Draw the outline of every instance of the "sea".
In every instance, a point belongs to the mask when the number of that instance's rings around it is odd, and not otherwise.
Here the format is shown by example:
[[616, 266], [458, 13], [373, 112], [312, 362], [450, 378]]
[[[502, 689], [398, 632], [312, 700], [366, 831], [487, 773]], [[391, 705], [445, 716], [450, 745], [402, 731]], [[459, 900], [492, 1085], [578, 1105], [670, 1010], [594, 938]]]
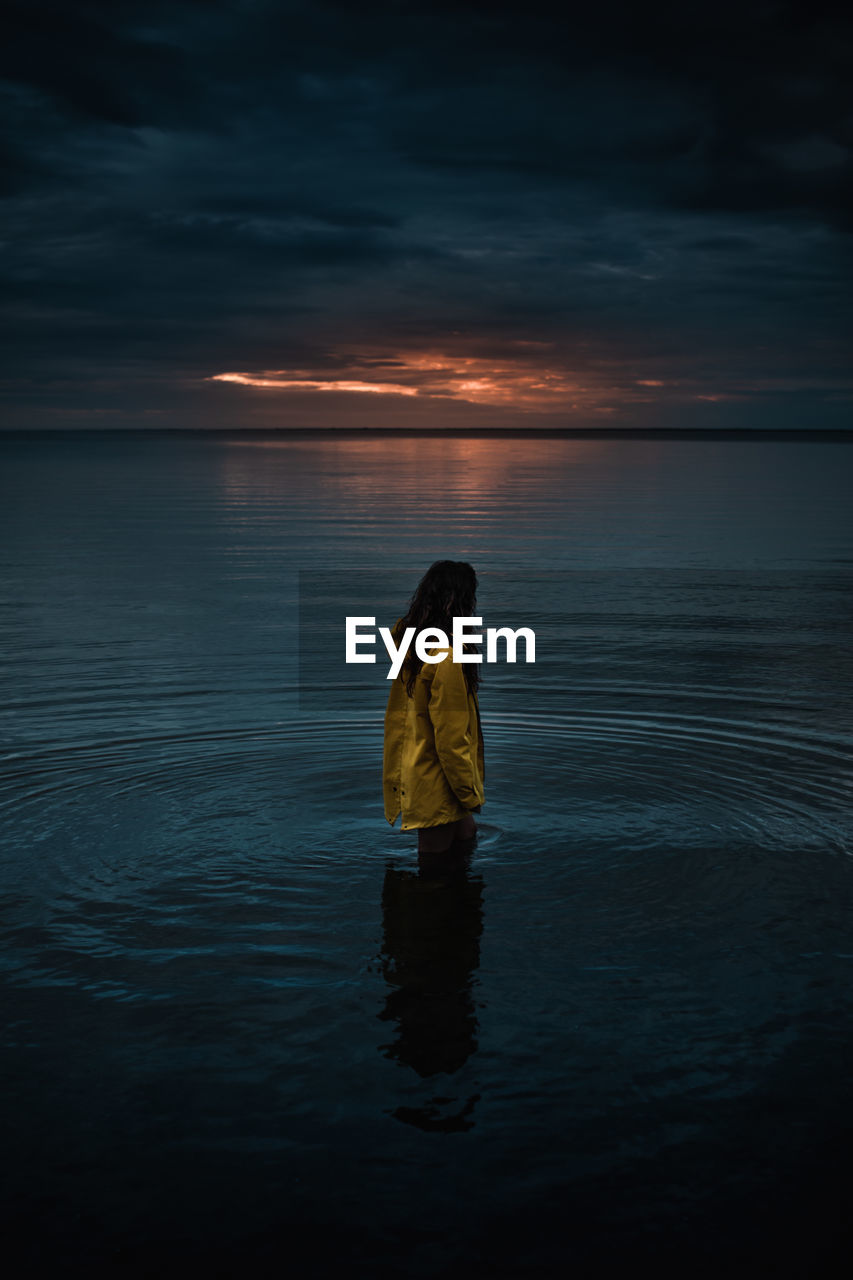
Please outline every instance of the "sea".
[[[0, 967], [4, 1252], [57, 1273], [240, 1276], [544, 1278], [653, 1265], [659, 1274], [827, 1274], [851, 1234], [853, 1086], [853, 438], [844, 435], [267, 433], [240, 430], [9, 432], [0, 435]], [[388, 660], [379, 640], [374, 665], [345, 662], [346, 617], [394, 623], [429, 565], [440, 558], [474, 565], [482, 625], [534, 630], [535, 661], [483, 663], [480, 696], [487, 792], [474, 852], [443, 865], [419, 863], [416, 834], [385, 821], [380, 780]]]

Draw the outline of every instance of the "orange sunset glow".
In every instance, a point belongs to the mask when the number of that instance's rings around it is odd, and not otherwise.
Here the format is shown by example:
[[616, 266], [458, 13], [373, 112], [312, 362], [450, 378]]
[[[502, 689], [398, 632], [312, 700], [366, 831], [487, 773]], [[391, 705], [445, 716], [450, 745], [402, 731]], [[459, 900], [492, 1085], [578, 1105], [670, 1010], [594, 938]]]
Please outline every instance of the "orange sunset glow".
[[418, 394], [417, 389], [402, 384], [388, 383], [374, 383], [356, 380], [330, 380], [326, 381], [307, 379], [286, 379], [276, 373], [259, 376], [241, 373], [226, 373], [213, 376], [212, 381], [229, 382], [258, 387], [286, 389], [310, 389], [322, 391], [361, 392], [380, 394], [396, 394], [409, 396]]
[[481, 406], [536, 415], [571, 413], [605, 418], [636, 407], [704, 402], [713, 404], [747, 400], [770, 393], [787, 394], [818, 389], [828, 394], [849, 395], [847, 380], [827, 376], [804, 378], [791, 374], [759, 377], [734, 372], [722, 387], [685, 369], [670, 377], [637, 376], [649, 371], [623, 357], [590, 360], [575, 369], [560, 367], [565, 355], [556, 353], [550, 343], [518, 342], [493, 356], [456, 354], [438, 351], [380, 353], [363, 350], [339, 350], [327, 358], [322, 367], [222, 372], [205, 379], [209, 382], [226, 383], [273, 392], [331, 392], [405, 397], [411, 402]]
[[[377, 357], [359, 353], [343, 359], [339, 370], [294, 370], [232, 371], [215, 374], [207, 380], [281, 391], [349, 392], [447, 399], [481, 405], [516, 407], [527, 410], [582, 409], [605, 413], [612, 411], [607, 401], [624, 398], [627, 389], [597, 376], [578, 377], [564, 370], [518, 358], [488, 359], [480, 357], [456, 357], [434, 352]], [[357, 376], [365, 366], [370, 368], [370, 379]], [[383, 371], [388, 371], [388, 381], [380, 378]]]

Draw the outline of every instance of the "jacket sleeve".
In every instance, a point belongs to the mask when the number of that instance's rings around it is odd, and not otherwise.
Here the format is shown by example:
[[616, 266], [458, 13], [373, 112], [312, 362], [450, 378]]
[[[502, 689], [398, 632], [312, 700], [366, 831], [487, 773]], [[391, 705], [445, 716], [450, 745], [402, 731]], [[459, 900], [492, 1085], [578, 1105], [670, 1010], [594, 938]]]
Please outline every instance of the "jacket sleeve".
[[471, 744], [468, 740], [469, 720], [468, 691], [463, 667], [448, 656], [436, 668], [432, 684], [429, 709], [439, 761], [450, 786], [462, 805], [469, 808], [479, 803], [474, 783], [474, 767]]

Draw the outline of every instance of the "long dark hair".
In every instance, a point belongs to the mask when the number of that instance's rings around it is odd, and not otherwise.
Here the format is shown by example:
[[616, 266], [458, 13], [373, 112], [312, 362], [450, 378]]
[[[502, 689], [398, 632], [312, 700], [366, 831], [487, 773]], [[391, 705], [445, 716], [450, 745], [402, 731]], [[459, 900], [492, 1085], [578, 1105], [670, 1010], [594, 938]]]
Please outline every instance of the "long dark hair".
[[[426, 628], [439, 628], [445, 632], [452, 644], [453, 617], [458, 616], [471, 616], [475, 614], [478, 579], [473, 567], [467, 562], [440, 560], [431, 565], [420, 581], [410, 601], [407, 613], [398, 623], [394, 633], [398, 645], [407, 627], [416, 627], [416, 633]], [[413, 696], [415, 681], [423, 664], [411, 643], [399, 677], [405, 684], [409, 697]], [[479, 664], [465, 663], [463, 669], [469, 690], [475, 693], [479, 684]], [[465, 645], [466, 651], [473, 651], [470, 646]]]

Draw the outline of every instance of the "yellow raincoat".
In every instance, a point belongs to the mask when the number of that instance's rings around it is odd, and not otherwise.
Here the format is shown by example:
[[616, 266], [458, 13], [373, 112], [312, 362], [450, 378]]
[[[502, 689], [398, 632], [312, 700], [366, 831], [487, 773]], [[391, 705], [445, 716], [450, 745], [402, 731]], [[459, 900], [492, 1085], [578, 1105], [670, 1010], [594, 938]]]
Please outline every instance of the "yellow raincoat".
[[[399, 677], [393, 681], [386, 707], [383, 768], [384, 811], [390, 825], [402, 814], [402, 830], [436, 826], [458, 820], [484, 802], [484, 748], [476, 693], [468, 691], [464, 665], [453, 661], [451, 650], [438, 664], [423, 663], [416, 679], [413, 698], [408, 696], [404, 682]], [[441, 652], [431, 646], [430, 652]]]

